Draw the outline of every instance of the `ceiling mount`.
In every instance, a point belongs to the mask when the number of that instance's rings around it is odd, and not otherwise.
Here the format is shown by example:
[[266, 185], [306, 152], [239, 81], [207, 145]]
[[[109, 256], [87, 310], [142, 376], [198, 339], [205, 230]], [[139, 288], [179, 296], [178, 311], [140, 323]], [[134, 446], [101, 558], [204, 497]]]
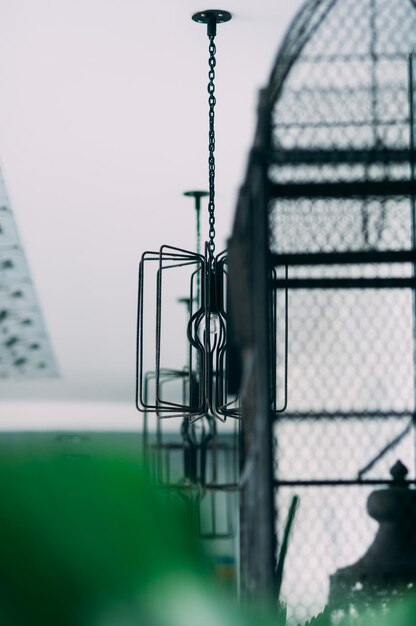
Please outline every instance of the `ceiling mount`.
[[192, 197], [196, 199], [196, 200], [200, 200], [201, 198], [209, 196], [209, 192], [200, 190], [191, 190], [183, 193], [184, 196], [188, 197]]
[[216, 28], [217, 24], [227, 22], [231, 20], [232, 16], [230, 12], [223, 10], [206, 10], [199, 12], [195, 13], [192, 17], [193, 21], [203, 24], [207, 24], [207, 31], [208, 37], [216, 37]]
[[[216, 418], [224, 422], [227, 417], [240, 417], [238, 397], [230, 397], [228, 379], [230, 361], [227, 340], [227, 251], [215, 255], [215, 184], [216, 170], [215, 151], [216, 147], [215, 116], [216, 97], [215, 72], [217, 62], [215, 41], [216, 25], [231, 20], [231, 15], [228, 11], [206, 10], [193, 15], [193, 21], [208, 25], [208, 128], [208, 190], [193, 189], [185, 191], [184, 195], [192, 199], [196, 214], [196, 253], [163, 244], [158, 251], [147, 251], [142, 256], [139, 268], [139, 292], [138, 297], [136, 399], [137, 408], [145, 413], [154, 412], [161, 418], [182, 416], [185, 425], [182, 433], [186, 446], [190, 443], [186, 439], [188, 425], [205, 417], [208, 422]], [[188, 283], [188, 294], [179, 301], [187, 305], [188, 313], [186, 328], [177, 323], [169, 305], [171, 294], [170, 285], [183, 283]], [[171, 357], [169, 351], [170, 339], [166, 334], [172, 332], [173, 341], [177, 340], [177, 329], [184, 334], [187, 344], [187, 363], [178, 369], [165, 365]], [[201, 251], [200, 216], [202, 199], [208, 197], [208, 239]], [[154, 370], [146, 372], [144, 366], [148, 351], [145, 345], [150, 336], [156, 338], [151, 348]], [[147, 295], [153, 292], [157, 318], [148, 314]]]

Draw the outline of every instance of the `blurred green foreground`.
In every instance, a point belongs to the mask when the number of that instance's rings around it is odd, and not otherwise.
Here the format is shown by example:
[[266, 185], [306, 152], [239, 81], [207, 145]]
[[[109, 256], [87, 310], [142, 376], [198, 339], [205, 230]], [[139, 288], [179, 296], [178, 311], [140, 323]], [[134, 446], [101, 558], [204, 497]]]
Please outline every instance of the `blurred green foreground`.
[[[26, 454], [12, 459], [2, 453], [0, 462], [0, 626], [237, 626], [284, 625], [284, 611], [258, 605], [243, 612], [234, 598], [229, 598], [215, 585], [209, 563], [195, 538], [185, 505], [168, 503], [136, 461], [98, 454], [94, 457], [79, 455]], [[411, 600], [384, 615], [372, 613], [350, 621], [358, 626], [416, 626], [416, 604]], [[317, 626], [327, 626], [330, 622], [327, 614], [311, 622]]]
[[[155, 486], [137, 459], [138, 443], [134, 436], [117, 440], [116, 436], [10, 434], [1, 438], [0, 447], [0, 626], [229, 626], [253, 623], [242, 616], [235, 597], [228, 597], [225, 588], [214, 581], [214, 564], [205, 555], [196, 537], [188, 506], [182, 498], [175, 496], [169, 498]], [[268, 611], [261, 619], [256, 606], [256, 624], [270, 623]]]
[[73, 455], [57, 457], [35, 455], [29, 458], [10, 460], [2, 459], [0, 469], [0, 624], [10, 626], [67, 626], [113, 624], [176, 624], [174, 615], [164, 615], [166, 600], [178, 598], [187, 588], [206, 588], [203, 583], [209, 576], [203, 556], [191, 530], [185, 511], [167, 504], [147, 478], [138, 463], [127, 460]]

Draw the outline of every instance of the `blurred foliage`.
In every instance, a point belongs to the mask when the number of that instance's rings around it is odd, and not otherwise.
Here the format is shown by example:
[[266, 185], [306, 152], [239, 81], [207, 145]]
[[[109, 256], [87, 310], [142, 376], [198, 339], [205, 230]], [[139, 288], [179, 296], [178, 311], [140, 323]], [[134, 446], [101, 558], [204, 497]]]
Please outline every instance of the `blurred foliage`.
[[[154, 486], [138, 462], [104, 455], [93, 457], [73, 454], [57, 455], [28, 454], [12, 459], [3, 453], [0, 464], [0, 495], [2, 502], [0, 513], [0, 626], [196, 626], [289, 626], [285, 607], [260, 603], [243, 607], [215, 582], [212, 566], [195, 537], [188, 509], [177, 498], [170, 501]], [[341, 626], [415, 626], [416, 602], [410, 598], [380, 613], [368, 610], [359, 618], [345, 618]], [[330, 626], [329, 610], [307, 622], [307, 626]]]
[[208, 576], [208, 569], [185, 511], [178, 506], [169, 505], [153, 487], [138, 463], [122, 460], [70, 455], [54, 458], [36, 457], [7, 462], [3, 458], [0, 469], [0, 495], [2, 502], [0, 517], [0, 588], [1, 624], [74, 626], [91, 622], [95, 613], [144, 594], [172, 572], [204, 578]]

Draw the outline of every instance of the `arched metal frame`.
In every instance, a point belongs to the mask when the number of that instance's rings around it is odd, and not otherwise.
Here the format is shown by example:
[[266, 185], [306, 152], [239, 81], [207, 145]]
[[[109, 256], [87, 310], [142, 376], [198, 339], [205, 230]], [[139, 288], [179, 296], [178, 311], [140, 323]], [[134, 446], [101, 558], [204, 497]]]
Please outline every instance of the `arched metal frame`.
[[[242, 413], [244, 428], [244, 460], [241, 515], [241, 571], [245, 594], [272, 593], [275, 583], [276, 545], [292, 490], [302, 494], [299, 514], [317, 500], [320, 488], [327, 488], [327, 502], [342, 498], [353, 507], [351, 498], [359, 492], [367, 495], [371, 485], [389, 483], [388, 470], [394, 453], [405, 454], [414, 474], [414, 448], [408, 425], [415, 421], [414, 308], [415, 278], [415, 233], [414, 130], [408, 131], [414, 112], [412, 97], [409, 116], [408, 57], [416, 43], [416, 10], [411, 0], [309, 0], [296, 17], [278, 53], [268, 85], [261, 93], [256, 134], [238, 204], [230, 247], [230, 280], [235, 327], [243, 360]], [[354, 442], [357, 458], [354, 464], [351, 450], [343, 469], [341, 461]], [[332, 467], [317, 465], [322, 457], [332, 458]], [[302, 546], [297, 542], [293, 549], [302, 555]], [[308, 546], [307, 536], [299, 531], [301, 539]], [[308, 467], [308, 454], [316, 457]], [[365, 433], [372, 433], [365, 447]]]

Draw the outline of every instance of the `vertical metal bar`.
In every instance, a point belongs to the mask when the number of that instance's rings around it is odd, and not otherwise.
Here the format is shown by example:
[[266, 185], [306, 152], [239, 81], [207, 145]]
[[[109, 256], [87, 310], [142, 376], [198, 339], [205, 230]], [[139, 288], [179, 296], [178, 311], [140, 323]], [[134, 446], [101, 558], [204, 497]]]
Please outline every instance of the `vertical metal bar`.
[[274, 589], [277, 543], [275, 525], [272, 419], [271, 403], [270, 340], [271, 282], [269, 256], [268, 182], [266, 164], [263, 159], [270, 136], [270, 115], [266, 103], [265, 92], [261, 92], [260, 98], [259, 121], [255, 149], [251, 158], [252, 177], [249, 192], [251, 237], [250, 248], [252, 316], [252, 365], [250, 373], [251, 398], [246, 399], [244, 420], [246, 426], [245, 457], [242, 486], [243, 492], [241, 537], [241, 568], [242, 590], [244, 595], [254, 597], [274, 596]]
[[156, 448], [155, 446], [156, 454], [156, 469], [158, 480], [163, 483], [163, 474], [162, 467], [163, 469], [162, 453], [163, 455], [162, 446], [162, 437], [161, 418], [158, 416], [156, 416]]
[[162, 309], [162, 281], [163, 259], [162, 253], [160, 253], [159, 260], [159, 268], [157, 272], [156, 289], [156, 378], [155, 403], [158, 410], [160, 403], [159, 390], [160, 392], [160, 359], [161, 341]]
[[[415, 129], [415, 118], [414, 79], [414, 51], [409, 55], [408, 70], [409, 111], [410, 153], [410, 160], [411, 180], [415, 182], [416, 176]], [[416, 411], [416, 296], [415, 289], [412, 290], [413, 334], [413, 412], [414, 434], [413, 438], [414, 442], [414, 469], [416, 472], [416, 423], [415, 419]], [[411, 193], [411, 221], [412, 251], [416, 250], [416, 201], [415, 194]], [[416, 278], [416, 264], [412, 263], [412, 277]]]
[[207, 496], [211, 498], [211, 531], [214, 536], [217, 534], [216, 513], [216, 492], [214, 491], [215, 492], [210, 492]]
[[[224, 482], [235, 482], [235, 478], [237, 474], [236, 465], [237, 443], [235, 439], [235, 429], [237, 425], [235, 423], [233, 427], [234, 431], [231, 435], [231, 446], [229, 450], [227, 449], [224, 450]], [[231, 537], [234, 533], [235, 520], [234, 519], [235, 506], [237, 501], [235, 495], [231, 493], [226, 493], [225, 497], [226, 507], [226, 516], [225, 525], [227, 534]], [[228, 462], [230, 456], [230, 464]]]
[[[272, 406], [275, 414], [283, 413], [287, 410], [288, 400], [289, 352], [289, 289], [285, 286], [284, 293], [284, 307], [285, 305], [284, 320], [285, 327], [284, 336], [284, 382], [283, 387], [284, 399], [281, 407], [277, 409], [277, 388], [276, 375], [273, 382], [272, 395]], [[274, 353], [271, 355], [272, 365], [272, 371], [274, 375], [277, 370], [277, 350], [278, 346], [277, 337], [277, 319], [278, 312], [276, 300], [277, 294], [275, 289], [273, 289], [273, 304], [272, 319], [271, 323], [275, 325], [275, 329], [271, 328], [272, 334], [271, 340]], [[289, 266], [285, 265], [285, 280], [287, 281], [289, 277]]]
[[[142, 451], [144, 463], [147, 464], [148, 458], [149, 432], [148, 434], [148, 412], [146, 407], [143, 416], [143, 423], [142, 446]], [[145, 375], [144, 390], [145, 407], [147, 406], [148, 400], [148, 387], [149, 379], [148, 375]]]
[[[212, 464], [212, 482], [217, 483], [218, 481], [218, 433], [215, 421], [213, 421], [212, 426], [212, 441], [211, 446], [212, 454], [211, 452]], [[213, 418], [208, 417], [209, 420]]]
[[[166, 477], [161, 479], [167, 484], [170, 484], [171, 480], [170, 465], [170, 452], [169, 447], [166, 447], [165, 451], [165, 455], [166, 473]], [[170, 497], [170, 492], [171, 491], [167, 490], [168, 494], [168, 497]], [[162, 456], [162, 454], [159, 455]]]

